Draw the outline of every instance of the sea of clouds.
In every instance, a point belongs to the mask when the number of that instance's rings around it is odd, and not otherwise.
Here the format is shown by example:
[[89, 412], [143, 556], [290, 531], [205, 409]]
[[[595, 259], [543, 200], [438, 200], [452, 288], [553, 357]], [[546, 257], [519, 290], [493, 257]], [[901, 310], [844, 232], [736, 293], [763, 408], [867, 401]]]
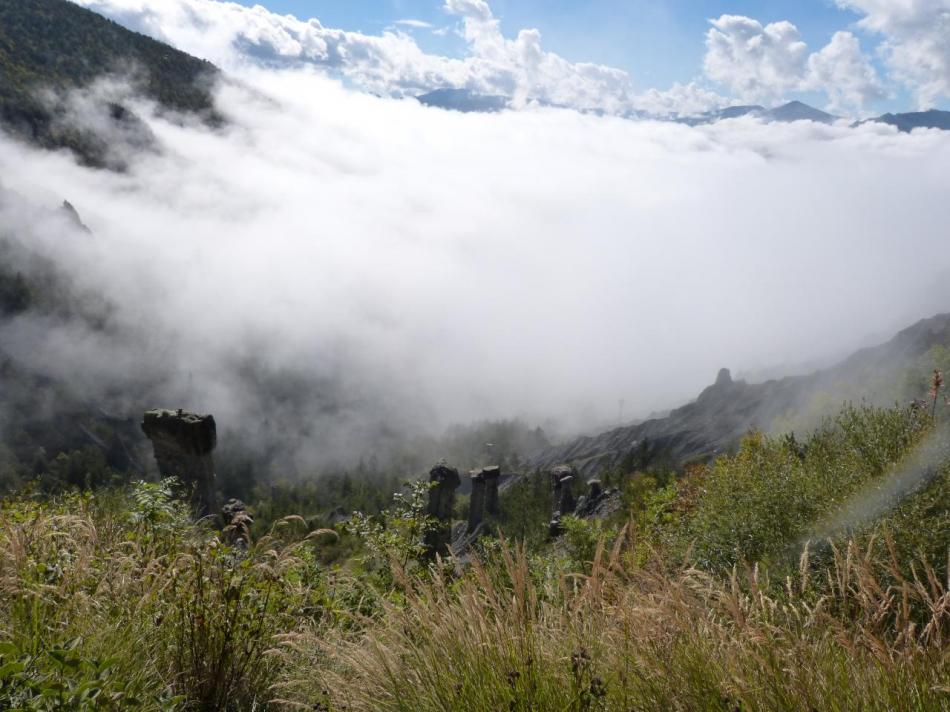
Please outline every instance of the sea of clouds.
[[[250, 432], [293, 437], [302, 463], [365, 455], [382, 434], [438, 432], [450, 423], [518, 415], [534, 422], [557, 420], [562, 432], [589, 431], [616, 422], [618, 401], [624, 398], [628, 417], [675, 405], [695, 395], [725, 365], [739, 371], [830, 359], [950, 305], [946, 168], [950, 163], [950, 133], [924, 130], [906, 136], [885, 125], [764, 124], [748, 118], [698, 128], [536, 107], [493, 114], [460, 114], [358, 92], [314, 69], [244, 69], [219, 85], [216, 99], [228, 122], [222, 129], [157, 115], [143, 100], [125, 97], [157, 139], [158, 151], [129, 154], [125, 173], [80, 167], [68, 153], [42, 152], [0, 137], [3, 188], [17, 198], [2, 201], [0, 224], [69, 273], [81, 289], [103, 293], [113, 305], [112, 327], [103, 335], [66, 322], [21, 320], [3, 327], [4, 347], [41, 372], [57, 374], [94, 393], [144, 374], [161, 384], [162, 403], [123, 403], [133, 413], [158, 405], [214, 412], [223, 427], [240, 424]], [[57, 207], [65, 198], [75, 205], [92, 235], [30, 217], [22, 206]]]

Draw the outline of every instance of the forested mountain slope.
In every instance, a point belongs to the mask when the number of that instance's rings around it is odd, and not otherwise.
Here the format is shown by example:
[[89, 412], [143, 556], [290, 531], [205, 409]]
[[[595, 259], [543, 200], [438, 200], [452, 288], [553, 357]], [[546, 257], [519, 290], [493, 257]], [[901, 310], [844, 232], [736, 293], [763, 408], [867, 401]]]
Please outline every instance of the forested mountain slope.
[[[0, 119], [7, 129], [45, 148], [71, 148], [88, 164], [103, 165], [107, 148], [72, 116], [64, 96], [68, 91], [86, 87], [103, 76], [113, 75], [132, 80], [136, 89], [165, 109], [178, 112], [196, 112], [216, 122], [210, 88], [219, 73], [213, 65], [143, 35], [127, 30], [116, 23], [65, 0], [0, 0]], [[147, 141], [147, 129], [121, 104], [105, 99], [97, 107], [120, 131], [141, 133]]]

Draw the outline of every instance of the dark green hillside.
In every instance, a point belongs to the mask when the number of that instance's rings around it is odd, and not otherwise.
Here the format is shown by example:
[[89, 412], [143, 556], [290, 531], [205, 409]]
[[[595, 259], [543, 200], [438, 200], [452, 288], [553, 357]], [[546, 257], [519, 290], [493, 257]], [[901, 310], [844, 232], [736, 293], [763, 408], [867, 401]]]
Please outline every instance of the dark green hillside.
[[[213, 119], [213, 101], [208, 89], [218, 72], [214, 66], [140, 34], [128, 30], [109, 20], [65, 0], [0, 0], [0, 119], [10, 129], [46, 148], [72, 147], [88, 164], [101, 165], [103, 148], [78, 129], [64, 125], [56, 107], [38, 95], [43, 88], [61, 92], [87, 85], [103, 75], [133, 69], [144, 93], [162, 106], [175, 111], [201, 113]], [[102, 107], [121, 128], [136, 123], [121, 106]]]

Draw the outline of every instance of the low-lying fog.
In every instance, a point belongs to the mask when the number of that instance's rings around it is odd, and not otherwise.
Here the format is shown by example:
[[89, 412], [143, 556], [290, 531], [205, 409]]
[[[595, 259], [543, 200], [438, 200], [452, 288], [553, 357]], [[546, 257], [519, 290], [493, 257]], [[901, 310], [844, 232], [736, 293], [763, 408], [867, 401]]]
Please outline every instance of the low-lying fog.
[[[43, 153], [0, 139], [1, 186], [21, 197], [4, 201], [0, 222], [115, 305], [115, 331], [95, 335], [66, 324], [20, 320], [3, 328], [4, 346], [42, 370], [65, 376], [92, 393], [121, 376], [160, 373], [165, 402], [125, 405], [132, 411], [160, 405], [214, 412], [222, 426], [265, 418], [274, 431], [308, 422], [302, 458], [341, 457], [366, 448], [364, 440], [386, 429], [437, 432], [452, 422], [514, 416], [541, 423], [554, 418], [564, 433], [616, 423], [620, 398], [630, 418], [695, 397], [723, 365], [741, 371], [808, 362], [840, 354], [948, 306], [950, 133], [924, 131], [905, 136], [883, 126], [765, 125], [743, 119], [701, 128], [591, 116], [550, 108], [487, 114], [454, 113], [350, 91], [337, 82], [306, 71], [248, 71], [218, 90], [218, 103], [231, 122], [221, 130], [158, 118], [141, 102], [133, 104], [159, 140], [160, 152], [130, 156], [126, 174], [80, 167], [66, 154]], [[76, 207], [92, 236], [32, 217], [24, 205], [57, 207], [65, 197]]]

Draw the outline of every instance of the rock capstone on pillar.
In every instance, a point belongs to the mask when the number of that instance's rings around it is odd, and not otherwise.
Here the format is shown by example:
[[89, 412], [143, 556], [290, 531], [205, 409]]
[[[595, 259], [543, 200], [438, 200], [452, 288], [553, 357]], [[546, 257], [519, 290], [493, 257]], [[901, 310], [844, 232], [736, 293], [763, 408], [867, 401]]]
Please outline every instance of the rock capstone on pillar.
[[[550, 471], [552, 485], [553, 503], [554, 512], [570, 513], [562, 508], [564, 502], [563, 487], [566, 479], [568, 484], [573, 481], [575, 472], [574, 468], [569, 465], [558, 465]], [[573, 511], [573, 499], [570, 492], [567, 493], [571, 504], [570, 511]]]
[[456, 490], [460, 484], [460, 478], [457, 470], [448, 466], [446, 462], [442, 461], [435, 466], [430, 472], [429, 480], [430, 484], [428, 503], [426, 513], [437, 520], [435, 527], [426, 533], [425, 540], [426, 548], [430, 555], [439, 554], [447, 554], [451, 538], [451, 521], [454, 508]]
[[[556, 537], [563, 533], [564, 529], [561, 520], [562, 514], [568, 514], [574, 510], [574, 503], [571, 491], [574, 469], [569, 465], [563, 464], [554, 467], [550, 472], [553, 508], [552, 518], [549, 524], [549, 536]], [[565, 509], [568, 504], [569, 508]]]
[[588, 493], [579, 497], [576, 503], [575, 512], [577, 516], [584, 517], [592, 515], [596, 510], [598, 506], [606, 497], [601, 480], [597, 478], [592, 478], [587, 481]]
[[206, 516], [215, 510], [215, 475], [212, 453], [216, 446], [216, 426], [213, 416], [190, 413], [179, 410], [150, 410], [143, 415], [142, 430], [152, 443], [156, 462], [162, 477], [176, 477], [193, 492], [192, 504], [198, 516]]

